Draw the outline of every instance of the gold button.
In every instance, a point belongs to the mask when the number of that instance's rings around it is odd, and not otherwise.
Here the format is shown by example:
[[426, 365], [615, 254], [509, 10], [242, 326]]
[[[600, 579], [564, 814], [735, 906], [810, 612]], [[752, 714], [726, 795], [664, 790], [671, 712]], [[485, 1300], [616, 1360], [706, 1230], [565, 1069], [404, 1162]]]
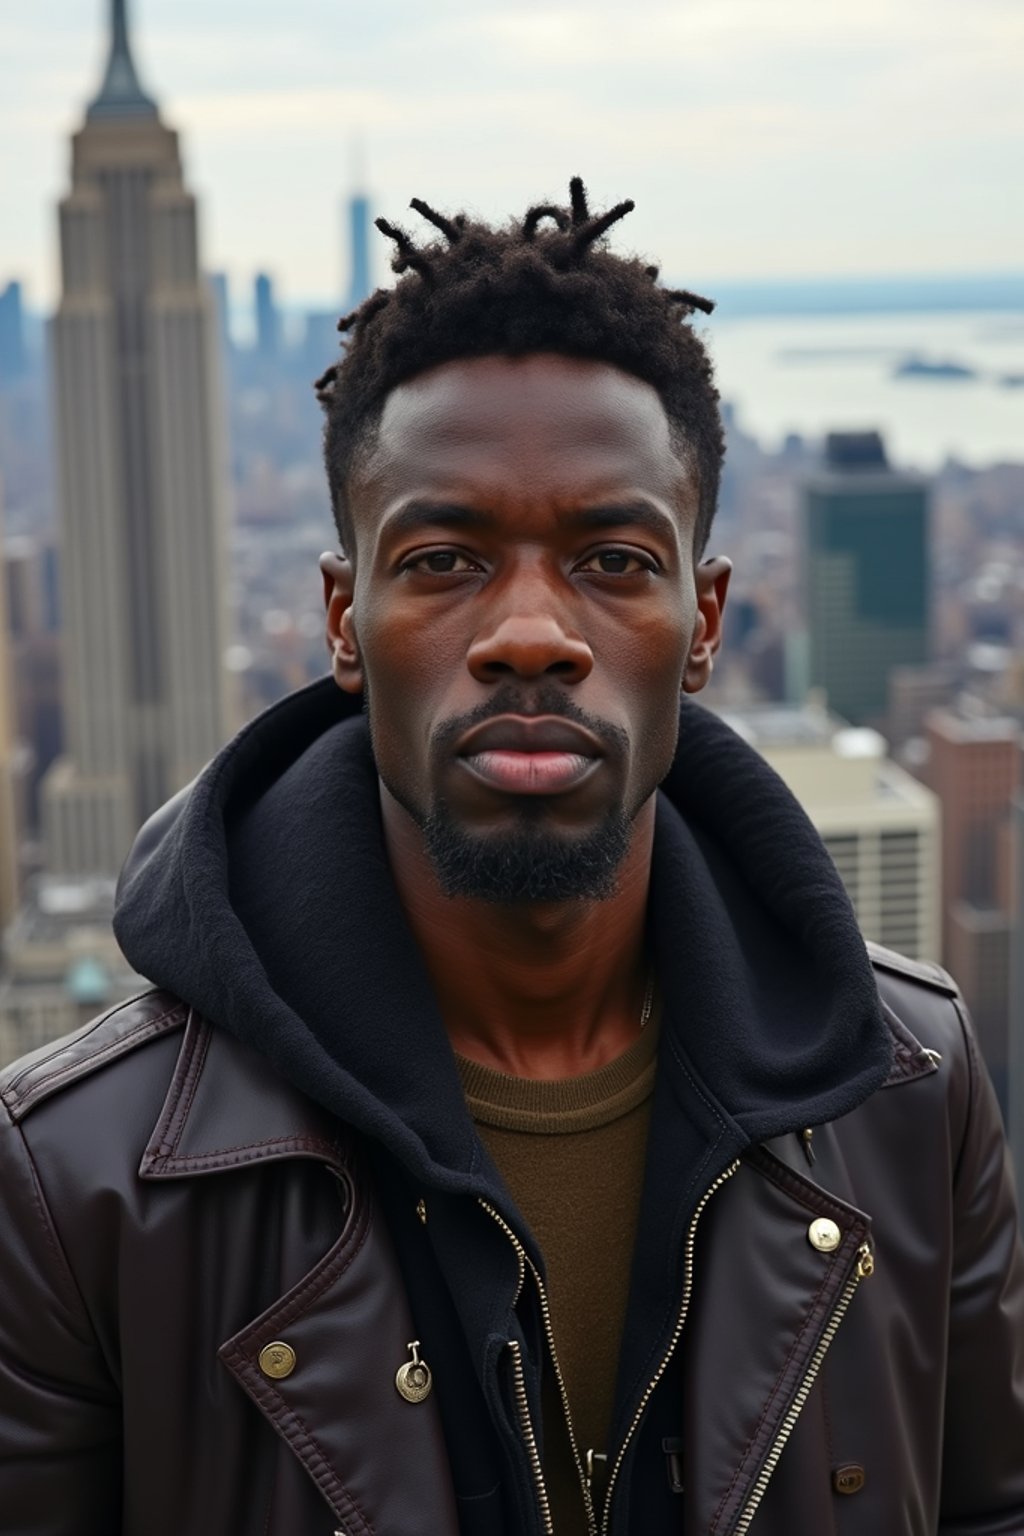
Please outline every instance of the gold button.
[[263, 1347], [258, 1356], [259, 1367], [263, 1374], [269, 1378], [276, 1380], [284, 1379], [292, 1373], [296, 1364], [295, 1352], [290, 1345], [281, 1341], [275, 1341]]
[[841, 1241], [841, 1233], [837, 1224], [829, 1218], [818, 1218], [809, 1225], [808, 1232], [808, 1238], [812, 1246], [820, 1252], [829, 1253], [837, 1249]]
[[833, 1473], [833, 1486], [836, 1492], [845, 1495], [851, 1495], [861, 1491], [866, 1481], [866, 1474], [864, 1469], [861, 1465], [851, 1463], [836, 1468]]

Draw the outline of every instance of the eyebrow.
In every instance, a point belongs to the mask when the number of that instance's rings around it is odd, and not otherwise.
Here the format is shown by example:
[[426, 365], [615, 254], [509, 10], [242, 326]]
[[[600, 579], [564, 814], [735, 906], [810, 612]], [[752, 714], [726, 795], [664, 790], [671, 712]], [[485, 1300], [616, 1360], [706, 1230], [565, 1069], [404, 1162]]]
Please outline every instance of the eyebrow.
[[[647, 500], [634, 499], [575, 509], [559, 520], [561, 526], [586, 530], [604, 530], [630, 525], [643, 527], [658, 537], [675, 539], [677, 529], [674, 520]], [[457, 530], [492, 527], [496, 519], [488, 510], [455, 503], [418, 499], [410, 502], [387, 518], [384, 531], [391, 536], [414, 532], [430, 527]]]

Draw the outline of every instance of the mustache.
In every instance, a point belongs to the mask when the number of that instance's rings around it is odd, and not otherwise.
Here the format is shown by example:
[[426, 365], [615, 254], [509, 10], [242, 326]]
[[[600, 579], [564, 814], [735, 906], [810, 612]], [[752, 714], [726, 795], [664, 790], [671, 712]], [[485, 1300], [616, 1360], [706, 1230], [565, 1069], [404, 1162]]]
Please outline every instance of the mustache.
[[443, 722], [433, 734], [431, 745], [435, 751], [443, 753], [472, 728], [496, 717], [511, 714], [526, 716], [548, 716], [559, 717], [588, 730], [615, 753], [624, 754], [630, 745], [628, 735], [622, 728], [585, 711], [558, 685], [549, 681], [540, 683], [528, 689], [513, 683], [502, 683], [494, 693], [471, 711]]

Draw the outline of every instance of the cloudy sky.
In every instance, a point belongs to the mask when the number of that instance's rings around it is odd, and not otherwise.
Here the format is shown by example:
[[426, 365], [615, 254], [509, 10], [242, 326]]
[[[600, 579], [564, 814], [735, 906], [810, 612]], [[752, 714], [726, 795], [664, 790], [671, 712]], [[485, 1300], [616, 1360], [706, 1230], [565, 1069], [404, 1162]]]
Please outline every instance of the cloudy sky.
[[[1020, 271], [1024, 266], [1024, 121], [1020, 70], [1024, 52], [1024, 4], [1016, 0], [466, 0], [130, 0], [135, 62], [168, 121], [182, 131], [189, 183], [203, 198], [204, 261], [242, 283], [265, 267], [293, 301], [331, 301], [343, 282], [338, 203], [351, 182], [358, 140], [377, 209], [400, 217], [411, 195], [496, 216], [562, 193], [570, 173], [583, 173], [598, 204], [632, 195], [639, 206], [619, 239], [663, 263], [667, 276], [686, 282], [810, 275]], [[5, 5], [0, 18], [0, 282], [17, 274], [36, 304], [52, 299], [56, 276], [54, 203], [66, 184], [69, 136], [102, 74], [109, 0], [47, 0]]]

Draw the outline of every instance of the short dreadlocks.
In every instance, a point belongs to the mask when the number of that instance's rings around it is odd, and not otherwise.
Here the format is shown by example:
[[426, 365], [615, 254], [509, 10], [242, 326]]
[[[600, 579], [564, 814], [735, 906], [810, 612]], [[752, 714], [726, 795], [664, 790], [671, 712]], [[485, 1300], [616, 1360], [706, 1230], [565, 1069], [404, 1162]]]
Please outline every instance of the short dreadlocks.
[[465, 214], [446, 217], [415, 197], [410, 204], [443, 237], [421, 247], [402, 229], [379, 217], [375, 224], [398, 247], [391, 266], [401, 279], [392, 289], [379, 289], [337, 324], [348, 339], [343, 356], [316, 381], [315, 391], [325, 411], [324, 452], [335, 519], [344, 549], [354, 551], [347, 488], [357, 452], [379, 420], [387, 395], [399, 384], [444, 362], [470, 357], [550, 352], [609, 363], [651, 384], [660, 395], [677, 447], [696, 472], [700, 496], [694, 546], [699, 554], [705, 547], [716, 505], [724, 441], [710, 358], [688, 319], [696, 309], [710, 314], [714, 304], [694, 293], [658, 286], [658, 268], [608, 252], [601, 237], [635, 206], [629, 199], [600, 214], [591, 213], [582, 180], [571, 180], [569, 208], [540, 203], [500, 229], [469, 220]]

